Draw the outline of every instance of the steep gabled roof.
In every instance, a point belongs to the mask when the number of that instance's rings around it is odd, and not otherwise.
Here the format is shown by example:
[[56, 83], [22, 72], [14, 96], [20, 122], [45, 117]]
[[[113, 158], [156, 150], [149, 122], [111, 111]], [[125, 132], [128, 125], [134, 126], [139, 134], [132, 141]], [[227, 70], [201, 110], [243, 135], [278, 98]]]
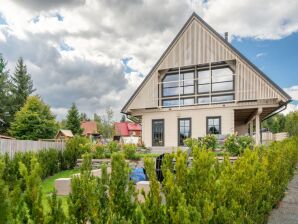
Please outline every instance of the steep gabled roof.
[[121, 110], [121, 113], [125, 113], [126, 108], [127, 108], [132, 101], [145, 84], [153, 74], [156, 69], [170, 50], [193, 19], [197, 19], [199, 21], [211, 32], [216, 36], [228, 47], [244, 61], [249, 65], [266, 80], [273, 86], [284, 96], [288, 99], [288, 103], [291, 99], [291, 97], [281, 88], [275, 83], [263, 72], [255, 65], [241, 53], [215, 30], [208, 24], [197, 14], [194, 11], [187, 21], [173, 40], [164, 52], [156, 63], [142, 82]]
[[80, 127], [81, 125], [81, 127], [83, 130], [83, 135], [93, 134], [97, 134], [98, 133], [97, 126], [96, 122], [94, 121], [82, 121]]

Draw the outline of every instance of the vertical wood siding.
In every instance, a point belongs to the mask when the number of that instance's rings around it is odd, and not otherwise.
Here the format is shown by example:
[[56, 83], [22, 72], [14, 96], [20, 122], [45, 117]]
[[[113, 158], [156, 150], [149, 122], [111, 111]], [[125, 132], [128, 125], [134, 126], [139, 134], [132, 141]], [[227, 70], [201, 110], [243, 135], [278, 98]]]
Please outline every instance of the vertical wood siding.
[[196, 19], [193, 19], [164, 58], [154, 72], [152, 76], [138, 94], [129, 107], [131, 109], [145, 108], [152, 107], [157, 107], [158, 87], [158, 71], [171, 68], [195, 65], [221, 61], [236, 60], [235, 95], [236, 101], [240, 101], [262, 99], [271, 99], [276, 98], [280, 100], [286, 100], [282, 94], [258, 73], [254, 69], [235, 53], [215, 35]]

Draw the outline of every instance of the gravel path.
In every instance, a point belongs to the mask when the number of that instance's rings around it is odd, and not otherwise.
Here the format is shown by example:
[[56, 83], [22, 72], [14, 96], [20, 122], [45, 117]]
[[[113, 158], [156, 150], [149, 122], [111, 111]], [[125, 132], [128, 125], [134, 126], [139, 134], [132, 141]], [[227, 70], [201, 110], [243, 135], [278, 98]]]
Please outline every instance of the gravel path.
[[268, 224], [298, 224], [298, 167], [296, 167], [295, 174], [293, 178], [288, 185], [288, 188], [283, 199], [280, 203], [278, 208], [272, 210], [268, 220]]

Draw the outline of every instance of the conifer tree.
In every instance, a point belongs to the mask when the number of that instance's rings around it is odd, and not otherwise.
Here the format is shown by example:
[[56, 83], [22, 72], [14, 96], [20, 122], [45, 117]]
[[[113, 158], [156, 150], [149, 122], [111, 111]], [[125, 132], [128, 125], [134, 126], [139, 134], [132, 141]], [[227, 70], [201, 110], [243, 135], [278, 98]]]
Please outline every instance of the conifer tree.
[[3, 179], [4, 166], [5, 166], [4, 162], [1, 158], [0, 163], [0, 223], [10, 223], [10, 213], [11, 215], [9, 197], [8, 187]]
[[71, 107], [68, 111], [67, 117], [66, 120], [66, 128], [70, 130], [71, 130], [74, 135], [78, 134], [79, 136], [82, 132], [82, 130], [80, 126], [80, 115], [75, 103], [73, 103]]
[[111, 213], [109, 218], [110, 222], [121, 222], [124, 220], [131, 220], [133, 216], [133, 213], [136, 207], [135, 203], [132, 199], [133, 194], [134, 196], [135, 189], [132, 182], [128, 180], [129, 173], [129, 169], [128, 165], [125, 160], [124, 155], [120, 153], [112, 153], [112, 167], [111, 178], [109, 186], [109, 205]]
[[0, 106], [0, 133], [6, 133], [7, 130], [9, 126], [11, 119], [12, 119], [10, 106], [11, 100], [10, 91], [9, 72], [6, 68], [7, 63], [4, 59], [2, 55], [0, 53]]
[[63, 211], [62, 206], [62, 202], [60, 198], [57, 198], [57, 194], [55, 190], [52, 195], [53, 196], [48, 197], [49, 210], [50, 210], [45, 219], [45, 224], [62, 224], [66, 223], [66, 217]]
[[21, 139], [28, 139], [32, 140], [45, 139], [50, 139], [54, 137], [57, 131], [58, 125], [55, 119], [55, 117], [50, 110], [50, 107], [43, 102], [39, 97], [35, 96], [29, 96], [25, 104], [21, 109], [21, 110], [16, 113], [15, 120], [11, 125], [9, 132], [15, 137]]
[[43, 223], [44, 219], [42, 200], [41, 179], [40, 174], [41, 176], [41, 169], [39, 164], [36, 158], [34, 156], [31, 160], [30, 172], [28, 172], [28, 169], [21, 161], [19, 165], [22, 178], [24, 178], [25, 182], [25, 190], [23, 194], [24, 196], [24, 202], [26, 208], [27, 206], [31, 219], [36, 223]]
[[33, 82], [31, 78], [31, 75], [27, 72], [27, 68], [22, 58], [23, 57], [19, 58], [13, 76], [11, 77], [12, 83], [12, 85], [13, 103], [12, 109], [14, 113], [15, 113], [20, 110], [20, 108], [24, 105], [26, 101], [28, 96], [32, 94], [35, 90], [33, 87]]

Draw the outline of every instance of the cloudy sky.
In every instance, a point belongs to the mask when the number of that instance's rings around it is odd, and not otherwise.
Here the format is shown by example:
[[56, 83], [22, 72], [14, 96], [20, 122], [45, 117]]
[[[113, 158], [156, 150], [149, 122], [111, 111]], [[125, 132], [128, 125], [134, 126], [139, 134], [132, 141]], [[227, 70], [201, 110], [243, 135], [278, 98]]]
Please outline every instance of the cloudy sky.
[[[8, 62], [10, 70], [13, 73], [15, 63], [19, 56], [23, 57], [32, 76], [37, 93], [42, 96], [45, 102], [51, 105], [53, 111], [59, 119], [63, 118], [73, 101], [77, 104], [81, 112], [86, 112], [89, 116], [95, 112], [102, 113], [106, 107], [111, 106], [119, 118], [119, 111], [194, 10], [220, 33], [228, 31], [231, 36], [232, 44], [265, 72], [268, 76], [282, 87], [292, 96], [294, 100], [298, 100], [298, 0], [240, 0], [164, 0], [65, 0], [0, 0], [0, 51]], [[297, 105], [290, 105], [291, 109], [296, 109]]]

